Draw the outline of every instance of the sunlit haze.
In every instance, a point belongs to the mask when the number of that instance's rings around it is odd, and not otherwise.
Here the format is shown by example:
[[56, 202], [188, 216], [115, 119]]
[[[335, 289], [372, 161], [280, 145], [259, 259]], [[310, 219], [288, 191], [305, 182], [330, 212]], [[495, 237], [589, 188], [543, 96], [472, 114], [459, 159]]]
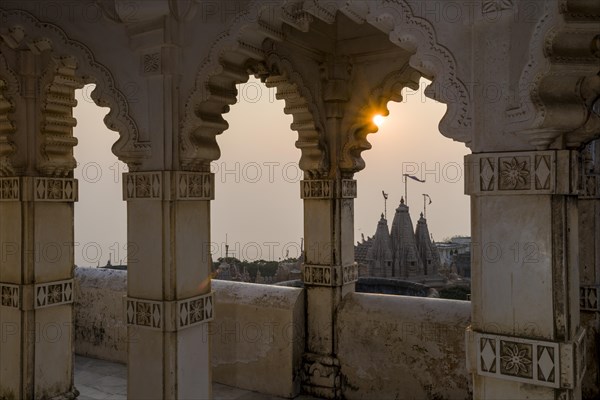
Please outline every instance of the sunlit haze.
[[[216, 197], [212, 204], [212, 249], [214, 259], [224, 255], [226, 236], [230, 247], [230, 255], [245, 259], [275, 259], [298, 256], [303, 230], [303, 210], [299, 184], [302, 174], [297, 165], [301, 153], [294, 145], [298, 134], [290, 130], [291, 117], [283, 113], [284, 102], [275, 99], [274, 89], [268, 89], [257, 80], [252, 79], [239, 87], [238, 102], [225, 117], [231, 127], [217, 139], [223, 156], [212, 164], [216, 182]], [[413, 180], [408, 181], [408, 202], [414, 224], [423, 210], [423, 193], [430, 194], [432, 202], [427, 208], [427, 217], [430, 230], [436, 241], [458, 234], [469, 234], [469, 198], [463, 194], [463, 156], [469, 152], [464, 145], [443, 137], [436, 128], [447, 107], [425, 97], [422, 92], [427, 82], [423, 81], [419, 92], [406, 89], [403, 102], [388, 104], [389, 116], [373, 119], [380, 129], [367, 137], [373, 148], [363, 153], [367, 168], [354, 176], [358, 183], [358, 197], [355, 201], [355, 239], [373, 235], [384, 206], [382, 190], [389, 194], [387, 216], [390, 224], [404, 190], [402, 174], [407, 173], [427, 181], [423, 184]], [[77, 92], [78, 105], [74, 112], [78, 122], [75, 133], [79, 141], [75, 154], [79, 164], [74, 174], [80, 183], [79, 201], [75, 207], [75, 263], [85, 266], [105, 265], [110, 256], [112, 264], [126, 262], [126, 203], [122, 201], [121, 175], [127, 169], [109, 150], [119, 135], [105, 127], [102, 120], [108, 109], [97, 107], [90, 99], [91, 86]]]

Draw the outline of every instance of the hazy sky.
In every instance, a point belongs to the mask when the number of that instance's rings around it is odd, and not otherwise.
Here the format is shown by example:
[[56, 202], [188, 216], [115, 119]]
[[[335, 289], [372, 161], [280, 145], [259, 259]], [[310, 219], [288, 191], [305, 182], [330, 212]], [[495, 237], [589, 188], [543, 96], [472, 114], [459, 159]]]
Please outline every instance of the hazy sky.
[[[298, 134], [290, 130], [291, 116], [283, 114], [283, 101], [275, 100], [274, 91], [253, 79], [239, 87], [238, 102], [225, 117], [231, 127], [217, 139], [223, 156], [212, 165], [216, 176], [216, 199], [212, 203], [212, 238], [215, 259], [223, 254], [226, 233], [232, 254], [240, 258], [250, 259], [277, 259], [298, 255], [302, 234], [303, 207], [299, 194], [299, 181], [303, 177], [297, 165], [301, 152], [293, 146]], [[403, 103], [389, 103], [390, 114], [378, 132], [367, 136], [374, 148], [363, 153], [367, 168], [355, 176], [358, 182], [358, 197], [355, 201], [355, 238], [373, 235], [383, 209], [382, 189], [389, 193], [387, 213], [390, 225], [404, 189], [402, 172], [412, 173], [427, 182], [421, 183], [409, 180], [408, 189], [410, 212], [415, 225], [423, 208], [423, 193], [428, 193], [433, 200], [426, 210], [430, 231], [436, 240], [459, 234], [470, 234], [469, 197], [464, 195], [463, 156], [469, 152], [464, 145], [443, 137], [436, 128], [447, 107], [423, 96], [422, 90], [415, 92], [408, 88]], [[122, 201], [121, 173], [127, 168], [109, 151], [118, 134], [105, 128], [102, 119], [108, 110], [97, 107], [90, 99], [91, 86], [77, 93], [79, 104], [74, 112], [79, 123], [74, 132], [79, 140], [75, 155], [80, 164], [74, 175], [80, 182], [79, 202], [75, 205], [75, 260], [78, 265], [104, 265], [110, 257], [113, 264], [126, 259], [126, 204]], [[421, 90], [427, 84], [422, 80]]]

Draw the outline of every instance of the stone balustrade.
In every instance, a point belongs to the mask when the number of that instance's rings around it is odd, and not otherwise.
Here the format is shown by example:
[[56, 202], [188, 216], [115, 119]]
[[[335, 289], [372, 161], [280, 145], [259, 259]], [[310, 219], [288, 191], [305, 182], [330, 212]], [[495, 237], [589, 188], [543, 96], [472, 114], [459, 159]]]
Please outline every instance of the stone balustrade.
[[[352, 293], [345, 296], [339, 308], [336, 330], [339, 340], [338, 354], [342, 377], [341, 385], [345, 398], [393, 398], [397, 396], [415, 398], [471, 398], [471, 379], [465, 366], [465, 329], [470, 322], [471, 302], [389, 295]], [[216, 300], [215, 319], [207, 326], [206, 337], [212, 339], [213, 381], [241, 388], [284, 397], [292, 397], [300, 391], [302, 356], [305, 340], [305, 310], [304, 289], [213, 280], [212, 285]], [[135, 335], [128, 337], [123, 315], [128, 272], [108, 269], [77, 268], [75, 274], [75, 352], [86, 356], [125, 363], [127, 358], [127, 342], [136, 340]]]

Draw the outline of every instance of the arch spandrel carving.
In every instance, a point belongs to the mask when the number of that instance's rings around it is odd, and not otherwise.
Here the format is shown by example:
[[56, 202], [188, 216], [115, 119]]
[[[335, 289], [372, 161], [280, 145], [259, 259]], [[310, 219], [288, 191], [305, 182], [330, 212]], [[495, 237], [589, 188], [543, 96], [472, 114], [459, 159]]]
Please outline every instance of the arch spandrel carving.
[[439, 125], [440, 132], [445, 136], [466, 144], [469, 148], [472, 138], [472, 113], [471, 94], [463, 81], [458, 75], [457, 62], [451, 51], [439, 42], [433, 25], [425, 19], [414, 15], [409, 5], [403, 1], [398, 1], [393, 7], [380, 3], [371, 3], [368, 13], [363, 17], [366, 21], [389, 35], [390, 41], [402, 48], [413, 53], [409, 60], [409, 65], [433, 82], [425, 90], [426, 96], [447, 105], [447, 110]]
[[139, 131], [136, 123], [130, 115], [126, 97], [118, 88], [110, 71], [96, 60], [91, 50], [81, 43], [68, 38], [62, 29], [55, 25], [39, 21], [32, 15], [24, 11], [0, 9], [0, 18], [6, 23], [0, 29], [0, 43], [11, 49], [27, 49], [35, 53], [49, 52], [54, 58], [72, 57], [77, 61], [77, 67], [75, 77], [85, 84], [94, 83], [96, 87], [91, 96], [97, 105], [103, 107], [109, 107], [110, 111], [104, 118], [107, 127], [118, 132], [120, 136], [112, 148], [113, 153], [121, 160], [128, 164], [131, 170], [136, 170], [141, 163], [150, 156], [150, 144], [139, 139]]
[[[267, 13], [270, 18], [268, 24], [260, 17], [267, 6], [253, 3], [247, 9], [255, 12], [242, 12], [233, 19], [228, 29], [215, 40], [209, 55], [202, 63], [197, 74], [196, 87], [186, 103], [186, 110], [180, 138], [180, 155], [182, 164], [189, 169], [203, 169], [211, 161], [221, 156], [215, 137], [227, 128], [227, 124], [221, 116], [234, 101], [223, 101], [218, 94], [231, 92], [236, 84], [247, 80], [246, 61], [263, 61], [267, 55], [259, 49], [260, 42], [269, 39], [276, 41], [284, 40], [283, 24], [305, 33], [316, 19], [330, 24], [335, 22], [336, 13], [340, 11], [357, 23], [367, 23], [377, 28], [389, 36], [391, 42], [413, 53], [410, 59], [410, 66], [434, 82], [426, 90], [425, 95], [448, 105], [448, 109], [440, 124], [440, 130], [444, 135], [470, 145], [472, 132], [472, 110], [469, 91], [457, 74], [456, 62], [449, 50], [438, 43], [432, 24], [422, 18], [414, 16], [410, 7], [405, 1], [398, 1], [393, 6], [371, 1], [330, 2], [324, 3], [312, 0], [286, 2], [278, 9], [269, 8]], [[364, 162], [360, 157], [360, 152], [370, 147], [364, 137], [373, 128], [356, 123], [343, 155], [345, 168], [364, 168]], [[321, 133], [317, 130], [306, 136], [315, 143], [327, 143]], [[244, 61], [234, 65], [228, 62], [227, 54], [247, 55]], [[215, 82], [219, 82], [223, 88], [216, 91]], [[306, 148], [318, 148], [313, 145]], [[318, 111], [313, 109], [312, 114]]]
[[551, 0], [544, 3], [543, 12], [535, 26], [530, 41], [530, 56], [521, 73], [513, 103], [505, 110], [506, 132], [520, 132], [527, 137], [528, 142], [539, 150], [565, 147], [576, 148], [600, 136], [600, 115], [594, 111], [594, 104], [600, 96], [600, 67], [599, 36], [594, 24], [585, 23], [594, 20], [600, 22], [600, 5], [597, 15], [573, 12], [577, 9], [569, 0]]

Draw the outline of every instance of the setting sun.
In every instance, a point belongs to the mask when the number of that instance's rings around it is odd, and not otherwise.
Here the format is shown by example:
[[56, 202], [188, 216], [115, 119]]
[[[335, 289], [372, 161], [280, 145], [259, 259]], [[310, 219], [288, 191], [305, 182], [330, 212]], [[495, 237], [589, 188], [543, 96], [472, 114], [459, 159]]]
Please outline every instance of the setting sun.
[[378, 114], [373, 117], [373, 122], [378, 128], [382, 126], [384, 122], [384, 117], [381, 115]]

